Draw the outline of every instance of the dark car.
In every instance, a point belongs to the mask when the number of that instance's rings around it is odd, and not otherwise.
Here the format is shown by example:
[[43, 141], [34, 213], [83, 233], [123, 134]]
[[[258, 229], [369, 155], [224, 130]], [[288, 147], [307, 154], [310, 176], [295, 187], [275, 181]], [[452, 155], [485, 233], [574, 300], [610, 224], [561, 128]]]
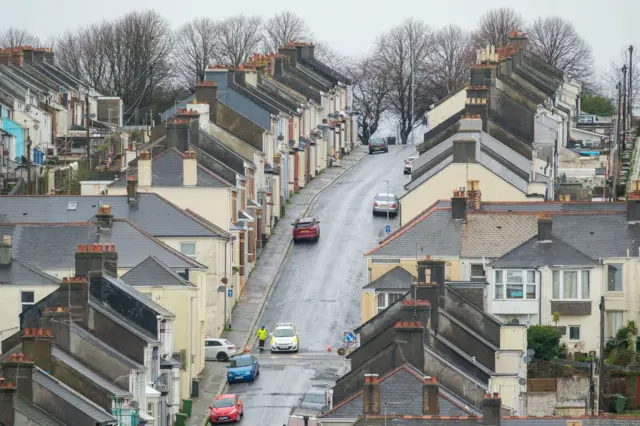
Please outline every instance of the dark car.
[[323, 389], [316, 388], [308, 390], [300, 400], [296, 410], [294, 412], [302, 413], [307, 415], [311, 414], [315, 416], [325, 413], [329, 408], [326, 395], [326, 391]]
[[319, 225], [320, 221], [317, 220], [313, 217], [306, 217], [295, 220], [297, 221], [292, 224], [294, 226], [293, 231], [293, 238], [294, 244], [302, 240], [308, 240], [317, 242], [320, 237], [320, 229]]
[[388, 151], [388, 145], [386, 139], [381, 138], [379, 139], [374, 139], [370, 140], [369, 145], [369, 154], [373, 154], [375, 152], [383, 152], [387, 153]]

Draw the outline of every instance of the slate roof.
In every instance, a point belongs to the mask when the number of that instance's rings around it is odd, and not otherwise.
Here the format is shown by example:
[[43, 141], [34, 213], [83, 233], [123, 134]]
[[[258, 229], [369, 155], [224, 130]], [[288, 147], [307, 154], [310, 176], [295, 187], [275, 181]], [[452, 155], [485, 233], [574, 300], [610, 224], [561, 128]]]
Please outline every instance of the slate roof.
[[100, 302], [92, 296], [89, 301], [89, 307], [95, 310], [123, 328], [129, 331], [148, 344], [154, 345], [161, 343], [149, 333], [127, 319], [107, 305]]
[[501, 256], [523, 243], [537, 233], [537, 215], [487, 214], [468, 214], [466, 223], [462, 226], [461, 243], [461, 258], [496, 258]]
[[151, 286], [160, 286], [173, 285], [191, 287], [195, 287], [193, 284], [183, 278], [173, 270], [165, 265], [153, 256], [149, 257], [123, 275], [121, 278], [124, 282], [134, 287]]
[[413, 275], [404, 268], [400, 266], [396, 266], [391, 270], [381, 276], [364, 287], [364, 289], [385, 290], [409, 290], [413, 281], [416, 279]]
[[57, 347], [54, 345], [52, 353], [55, 358], [63, 363], [76, 372], [83, 376], [87, 380], [94, 383], [101, 388], [113, 395], [113, 396], [127, 398], [132, 396], [131, 393], [121, 388], [111, 381], [104, 378], [84, 365], [78, 360]]
[[167, 309], [155, 302], [147, 295], [141, 293], [134, 288], [132, 286], [121, 279], [104, 274], [101, 279], [105, 280], [114, 287], [117, 288], [142, 304], [146, 306], [157, 314], [170, 318], [175, 318], [175, 315]]
[[460, 244], [462, 221], [458, 220], [453, 220], [450, 208], [433, 208], [418, 216], [384, 240], [380, 245], [367, 253], [368, 256], [382, 257], [386, 256], [415, 258], [430, 255], [460, 257]]
[[41, 426], [65, 426], [65, 424], [57, 420], [46, 412], [33, 404], [25, 398], [18, 395], [14, 395], [13, 400], [13, 408], [35, 424]]
[[60, 285], [60, 280], [59, 279], [12, 258], [11, 264], [7, 265], [0, 265], [0, 284], [38, 285]]
[[557, 237], [553, 235], [550, 242], [540, 242], [536, 235], [516, 248], [507, 253], [492, 263], [492, 267], [505, 268], [514, 267], [533, 268], [544, 266], [554, 267], [555, 266], [575, 266], [594, 267], [598, 266], [598, 262]]
[[[139, 193], [137, 202], [129, 205], [127, 195], [107, 196], [6, 196], [0, 197], [0, 222], [57, 222], [61, 223], [70, 222], [85, 222], [92, 221], [100, 205], [105, 204], [111, 206], [114, 218], [127, 219], [146, 232], [157, 237], [174, 237], [197, 236], [202, 238], [226, 236], [204, 226], [177, 206], [155, 193]], [[71, 202], [75, 203], [75, 209], [68, 208]]]
[[145, 371], [145, 366], [133, 360], [108, 344], [98, 337], [87, 330], [72, 322], [71, 327], [72, 333], [75, 334], [92, 345], [98, 348], [103, 352], [107, 354], [129, 368], [138, 371]]
[[[380, 405], [386, 407], [387, 414], [410, 415], [422, 415], [423, 407], [422, 393], [423, 385], [423, 379], [414, 369], [406, 364], [404, 364], [384, 375], [379, 378], [380, 390]], [[344, 400], [323, 416], [323, 418], [355, 418], [361, 415], [363, 410], [362, 389], [360, 391]], [[455, 401], [448, 396], [440, 393], [439, 403], [441, 416], [465, 416], [479, 413], [469, 408], [465, 410], [464, 406]]]
[[98, 236], [95, 224], [89, 223], [28, 223], [0, 224], [0, 235], [12, 235], [13, 257], [19, 261], [41, 270], [74, 269], [77, 245], [82, 244], [104, 243], [115, 244], [118, 255], [118, 267], [125, 269], [132, 268], [140, 263], [150, 255], [154, 256], [171, 268], [180, 269], [206, 269], [206, 266], [194, 261], [134, 226], [128, 220], [114, 219], [111, 231], [102, 231]]
[[97, 423], [116, 424], [116, 419], [83, 396], [72, 390], [51, 376], [47, 374], [37, 367], [33, 377], [34, 382], [46, 389], [71, 405], [91, 418]]
[[551, 202], [542, 202], [538, 201], [528, 202], [483, 202], [479, 211], [496, 212], [500, 211], [505, 212], [573, 212], [577, 213], [582, 212], [607, 212], [611, 211], [622, 212], [626, 212], [627, 206], [626, 202], [593, 202], [589, 201]]
[[[183, 164], [184, 156], [175, 147], [171, 147], [152, 159], [151, 163], [152, 175], [152, 181], [150, 185], [160, 187], [183, 187]], [[227, 187], [228, 183], [211, 172], [198, 163], [197, 180], [197, 187]], [[108, 186], [117, 187], [126, 187], [126, 176], [124, 176]], [[137, 170], [133, 169], [130, 174]]]
[[[582, 426], [627, 426], [638, 425], [640, 422], [637, 417], [627, 416], [603, 416], [599, 417], [533, 417], [517, 418], [501, 417], [501, 426], [566, 426], [571, 421], [579, 421]], [[452, 417], [447, 418], [426, 416], [401, 418], [400, 416], [367, 416], [369, 417], [360, 419], [353, 425], [362, 426], [455, 426], [460, 425], [479, 426], [483, 425], [482, 415], [476, 418], [472, 417], [462, 417], [458, 418]]]

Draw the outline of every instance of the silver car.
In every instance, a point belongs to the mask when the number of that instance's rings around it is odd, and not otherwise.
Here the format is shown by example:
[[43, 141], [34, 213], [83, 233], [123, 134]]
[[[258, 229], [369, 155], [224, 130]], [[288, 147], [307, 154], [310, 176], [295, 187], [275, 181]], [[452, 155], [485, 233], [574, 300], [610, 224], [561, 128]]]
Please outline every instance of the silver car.
[[374, 198], [373, 211], [374, 216], [378, 215], [387, 214], [391, 216], [396, 216], [399, 211], [399, 200], [397, 196], [393, 194], [381, 193]]
[[299, 348], [299, 336], [293, 323], [277, 323], [275, 328], [272, 334], [271, 333], [270, 348], [271, 352], [298, 352]]

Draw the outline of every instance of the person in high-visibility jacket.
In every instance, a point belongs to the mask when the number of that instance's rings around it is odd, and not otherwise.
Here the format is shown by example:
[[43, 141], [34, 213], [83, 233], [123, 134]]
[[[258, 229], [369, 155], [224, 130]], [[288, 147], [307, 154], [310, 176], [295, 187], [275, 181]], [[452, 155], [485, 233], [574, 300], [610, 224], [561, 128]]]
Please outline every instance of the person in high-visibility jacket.
[[262, 325], [260, 329], [258, 330], [256, 334], [259, 340], [259, 349], [262, 351], [264, 348], [265, 342], [267, 338], [267, 331], [265, 327], [265, 325]]

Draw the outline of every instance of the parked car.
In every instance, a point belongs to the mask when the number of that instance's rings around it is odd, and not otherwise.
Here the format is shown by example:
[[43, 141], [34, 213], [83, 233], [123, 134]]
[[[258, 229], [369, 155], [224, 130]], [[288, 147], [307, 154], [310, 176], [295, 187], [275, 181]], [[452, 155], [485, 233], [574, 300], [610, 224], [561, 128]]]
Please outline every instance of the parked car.
[[393, 194], [380, 193], [374, 197], [373, 212], [374, 216], [381, 214], [388, 214], [391, 216], [396, 216], [399, 211], [399, 200], [397, 196]]
[[299, 348], [299, 337], [294, 324], [290, 323], [277, 323], [271, 336], [270, 345], [271, 352], [298, 352]]
[[418, 157], [416, 156], [411, 156], [405, 160], [404, 165], [404, 174], [411, 174], [412, 172], [412, 161], [416, 159]]
[[292, 225], [294, 226], [293, 231], [293, 242], [296, 243], [302, 240], [309, 240], [317, 242], [320, 238], [320, 229], [319, 225], [320, 221], [317, 220], [313, 217], [305, 217], [296, 220]]
[[386, 139], [385, 139], [379, 138], [381, 139], [373, 139], [369, 141], [369, 154], [373, 154], [375, 152], [383, 152], [387, 153], [388, 151], [388, 145]]
[[257, 359], [254, 355], [245, 354], [232, 357], [230, 361], [230, 365], [227, 366], [228, 371], [227, 376], [227, 381], [230, 385], [232, 383], [252, 381], [253, 382], [259, 375], [259, 363]]
[[210, 360], [227, 361], [231, 357], [235, 355], [237, 351], [235, 345], [227, 339], [211, 338], [207, 338], [205, 341], [205, 360]]
[[324, 389], [314, 388], [316, 389], [311, 389], [305, 393], [303, 397], [299, 401], [298, 408], [305, 411], [310, 412], [315, 412], [316, 415], [322, 414], [328, 410], [328, 405], [327, 401], [326, 390]]
[[215, 398], [211, 406], [209, 406], [210, 412], [209, 419], [211, 424], [225, 423], [230, 422], [239, 422], [244, 413], [243, 410], [243, 403], [239, 396], [234, 394], [219, 395]]

